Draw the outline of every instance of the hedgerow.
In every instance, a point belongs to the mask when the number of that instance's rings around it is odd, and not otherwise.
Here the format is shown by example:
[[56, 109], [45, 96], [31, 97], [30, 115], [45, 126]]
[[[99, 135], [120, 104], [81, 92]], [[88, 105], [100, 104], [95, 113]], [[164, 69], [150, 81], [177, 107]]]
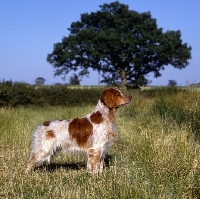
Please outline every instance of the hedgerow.
[[9, 106], [9, 107], [26, 106], [30, 105], [41, 106], [48, 106], [67, 105], [72, 106], [88, 104], [96, 104], [101, 92], [103, 89], [102, 87], [98, 88], [99, 87], [84, 89], [79, 88], [73, 89], [66, 85], [41, 86], [30, 85], [23, 83], [14, 83], [14, 84], [7, 82], [2, 82], [0, 85], [0, 107]]

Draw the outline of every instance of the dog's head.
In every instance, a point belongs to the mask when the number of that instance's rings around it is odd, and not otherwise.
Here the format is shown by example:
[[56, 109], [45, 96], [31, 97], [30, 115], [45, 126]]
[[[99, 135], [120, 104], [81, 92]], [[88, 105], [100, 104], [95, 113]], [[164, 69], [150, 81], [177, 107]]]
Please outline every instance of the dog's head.
[[121, 91], [116, 88], [108, 88], [110, 89], [105, 89], [102, 93], [100, 98], [101, 102], [103, 102], [105, 106], [107, 106], [109, 108], [121, 108], [119, 107], [124, 106], [130, 103], [132, 99], [132, 96], [129, 96], [123, 95]]

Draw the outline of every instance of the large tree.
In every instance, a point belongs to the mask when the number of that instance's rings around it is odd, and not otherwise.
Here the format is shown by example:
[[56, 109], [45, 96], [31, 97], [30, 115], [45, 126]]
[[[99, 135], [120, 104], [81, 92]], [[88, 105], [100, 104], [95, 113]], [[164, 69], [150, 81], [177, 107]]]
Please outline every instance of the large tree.
[[89, 73], [88, 68], [102, 72], [103, 82], [115, 82], [120, 80], [123, 87], [127, 83], [131, 85], [139, 85], [147, 82], [146, 75], [152, 72], [156, 78], [157, 77], [161, 76], [160, 70], [164, 70], [165, 66], [170, 65], [180, 69], [184, 68], [188, 65], [188, 61], [191, 57], [191, 47], [184, 43], [182, 43], [180, 31], [169, 31], [163, 32], [162, 28], [157, 27], [156, 19], [152, 18], [150, 12], [139, 13], [129, 9], [127, 5], [122, 4], [117, 1], [109, 4], [104, 4], [100, 6], [101, 10], [94, 12], [81, 14], [81, 18], [78, 22], [73, 22], [68, 30], [70, 31], [69, 36], [62, 39], [62, 42], [54, 44], [54, 49], [52, 53], [47, 55], [47, 61], [51, 63], [55, 70], [55, 75], [64, 75], [72, 70], [79, 71], [79, 75], [86, 75]]

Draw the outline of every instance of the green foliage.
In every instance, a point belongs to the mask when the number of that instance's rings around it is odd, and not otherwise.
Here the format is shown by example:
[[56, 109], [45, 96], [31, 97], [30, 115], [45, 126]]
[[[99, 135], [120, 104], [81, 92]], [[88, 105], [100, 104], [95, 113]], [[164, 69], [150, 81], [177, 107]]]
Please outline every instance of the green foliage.
[[52, 105], [50, 106], [65, 105], [74, 106], [78, 105], [89, 104], [96, 104], [99, 98], [100, 94], [103, 89], [103, 88], [80, 89], [71, 89], [67, 86], [66, 85], [44, 86], [37, 86], [29, 85], [24, 83], [20, 83], [10, 84], [0, 83], [0, 107], [7, 106], [13, 107], [20, 106], [34, 105], [37, 106], [45, 106]]
[[169, 64], [180, 69], [184, 68], [188, 65], [188, 61], [191, 57], [191, 47], [181, 41], [181, 31], [171, 31], [163, 32], [162, 28], [157, 27], [156, 19], [152, 18], [150, 12], [139, 13], [129, 9], [128, 5], [121, 4], [117, 1], [109, 4], [104, 4], [100, 6], [100, 10], [96, 12], [86, 13], [82, 14], [80, 20], [72, 23], [69, 29], [70, 33], [69, 37], [64, 37], [61, 42], [55, 44], [52, 53], [48, 54], [47, 61], [52, 64], [55, 70], [55, 75], [64, 75], [73, 70], [80, 70], [80, 74], [89, 74], [89, 68], [91, 68], [102, 72], [103, 82], [108, 83], [113, 82], [113, 78], [115, 78], [116, 83], [120, 81], [123, 83], [122, 87], [127, 83], [130, 85], [143, 85], [147, 83], [146, 75], [152, 72], [156, 78], [162, 75], [159, 72], [165, 68], [163, 67]]

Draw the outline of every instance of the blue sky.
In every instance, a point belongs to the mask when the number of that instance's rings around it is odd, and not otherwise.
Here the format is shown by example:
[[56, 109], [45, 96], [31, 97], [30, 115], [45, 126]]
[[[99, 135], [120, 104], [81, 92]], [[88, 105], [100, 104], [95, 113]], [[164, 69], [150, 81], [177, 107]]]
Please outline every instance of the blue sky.
[[[21, 81], [28, 83], [34, 84], [37, 77], [42, 77], [46, 79], [46, 84], [65, 83], [69, 83], [70, 73], [64, 82], [61, 77], [54, 77], [53, 67], [46, 61], [47, 54], [52, 53], [54, 43], [60, 42], [64, 36], [68, 36], [69, 33], [67, 29], [70, 27], [71, 23], [80, 19], [80, 14], [94, 12], [100, 9], [99, 4], [114, 2], [107, 0], [6, 0], [0, 2], [0, 81], [4, 80]], [[157, 19], [158, 27], [162, 27], [164, 31], [169, 30], [180, 30], [182, 35], [182, 39], [184, 43], [188, 43], [192, 48], [192, 58], [189, 65], [183, 70], [176, 69], [171, 66], [166, 66], [164, 71], [162, 71], [162, 76], [156, 79], [150, 74], [148, 79], [152, 80], [152, 85], [167, 85], [169, 80], [176, 80], [179, 85], [186, 85], [186, 82], [193, 83], [200, 83], [200, 0], [122, 0], [118, 2], [128, 5], [130, 10], [134, 10], [138, 12], [143, 12], [150, 11], [153, 18]], [[98, 76], [97, 72], [91, 72], [90, 76], [81, 80], [81, 85], [98, 85]]]

